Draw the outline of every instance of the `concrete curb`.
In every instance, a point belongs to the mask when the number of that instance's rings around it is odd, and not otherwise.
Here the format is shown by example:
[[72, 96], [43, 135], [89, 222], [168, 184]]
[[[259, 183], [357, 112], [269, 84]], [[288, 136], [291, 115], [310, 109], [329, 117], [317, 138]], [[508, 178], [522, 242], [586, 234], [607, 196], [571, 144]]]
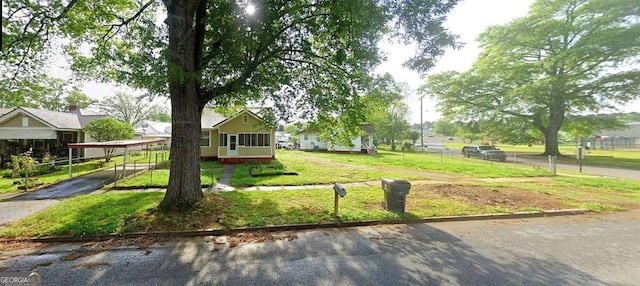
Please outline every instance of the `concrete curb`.
[[368, 221], [344, 222], [313, 224], [299, 224], [261, 227], [248, 227], [228, 229], [211, 229], [184, 231], [169, 231], [137, 232], [118, 234], [113, 234], [75, 237], [71, 236], [43, 237], [16, 239], [0, 239], [0, 243], [21, 242], [37, 242], [44, 243], [105, 241], [114, 238], [132, 238], [146, 236], [179, 237], [212, 236], [216, 236], [231, 235], [236, 233], [261, 231], [272, 232], [331, 228], [352, 227], [380, 225], [409, 224], [447, 222], [504, 219], [515, 219], [545, 217], [573, 215], [582, 215], [590, 212], [589, 210], [581, 209], [568, 209], [564, 210], [559, 210], [535, 212], [522, 212], [507, 214], [489, 214], [465, 216], [452, 216], [425, 218], [392, 220], [380, 221], [382, 220]]

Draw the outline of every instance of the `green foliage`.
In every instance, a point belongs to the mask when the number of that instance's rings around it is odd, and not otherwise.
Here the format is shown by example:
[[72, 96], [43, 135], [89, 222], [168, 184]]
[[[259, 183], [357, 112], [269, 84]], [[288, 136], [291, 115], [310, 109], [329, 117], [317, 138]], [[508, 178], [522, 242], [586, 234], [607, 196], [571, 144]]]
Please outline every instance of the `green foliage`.
[[[371, 77], [371, 71], [383, 57], [377, 46], [386, 34], [390, 39], [414, 44], [417, 52], [407, 62], [407, 66], [424, 74], [447, 47], [457, 46], [456, 37], [441, 26], [447, 13], [458, 1], [395, 0], [387, 1], [261, 1], [254, 15], [244, 14], [245, 1], [154, 1], [144, 2], [127, 0], [71, 1], [66, 6], [61, 3], [34, 3], [17, 0], [9, 0], [2, 42], [8, 45], [9, 63], [20, 65], [20, 59], [46, 50], [48, 39], [62, 38], [66, 40], [65, 52], [71, 56], [74, 73], [81, 78], [115, 82], [134, 88], [142, 88], [151, 94], [171, 97], [173, 122], [181, 122], [173, 130], [174, 134], [199, 134], [200, 125], [194, 123], [194, 118], [208, 104], [219, 106], [242, 106], [250, 102], [272, 102], [276, 118], [284, 119], [297, 117], [318, 122], [323, 126], [332, 129], [327, 135], [341, 142], [361, 132], [359, 125], [364, 123], [362, 95]], [[176, 168], [188, 166], [195, 169], [196, 146], [200, 136], [193, 135], [173, 142], [172, 148], [190, 153], [192, 157], [182, 156], [172, 161]], [[169, 187], [167, 193], [196, 197], [200, 190], [196, 173], [171, 178], [179, 181]], [[166, 21], [161, 23], [155, 19], [160, 11], [166, 11]], [[15, 18], [8, 16], [17, 11]], [[181, 186], [179, 191], [171, 186]]]
[[453, 136], [457, 133], [458, 129], [458, 126], [454, 123], [450, 121], [443, 119], [441, 119], [435, 122], [434, 123], [434, 133], [438, 134], [442, 134], [444, 136]]
[[418, 139], [420, 139], [420, 133], [416, 131], [411, 131], [409, 134], [409, 139], [415, 144]]
[[12, 154], [11, 159], [11, 165], [12, 173], [11, 178], [18, 178], [24, 176], [28, 173], [32, 176], [36, 175], [37, 170], [36, 166], [37, 162], [32, 158], [28, 152], [26, 152], [17, 156]]
[[148, 118], [150, 113], [154, 106], [148, 104], [149, 99], [142, 96], [136, 96], [120, 92], [117, 92], [115, 95], [104, 98], [100, 103], [100, 110], [102, 114], [107, 114], [116, 119], [122, 122], [126, 122], [133, 126]]
[[165, 107], [158, 105], [153, 105], [149, 110], [147, 118], [152, 121], [165, 122], [171, 122], [171, 115], [169, 110]]
[[[83, 131], [87, 133], [92, 139], [98, 142], [132, 139], [134, 136], [134, 128], [128, 123], [119, 121], [110, 117], [102, 117], [104, 118], [95, 119], [91, 121], [84, 127]], [[108, 163], [115, 152], [115, 148], [104, 148], [105, 160]]]
[[[614, 1], [602, 0], [538, 0], [532, 6], [528, 15], [502, 26], [491, 27], [479, 37], [484, 50], [470, 70], [462, 73], [446, 72], [431, 76], [426, 85], [439, 99], [439, 106], [444, 115], [462, 122], [479, 122], [492, 123], [492, 133], [506, 139], [510, 134], [527, 135], [523, 138], [508, 138], [513, 142], [530, 140], [537, 136], [526, 131], [533, 128], [545, 137], [545, 155], [558, 155], [557, 132], [567, 125], [567, 118], [576, 115], [609, 110], [616, 104], [628, 103], [640, 94], [640, 63], [637, 56], [640, 52], [640, 6], [633, 0]], [[566, 129], [576, 129], [577, 133], [592, 133], [602, 124], [582, 124], [580, 128], [576, 126]], [[572, 122], [579, 126], [579, 117], [573, 117]]]
[[375, 79], [371, 85], [370, 91], [363, 99], [366, 105], [367, 121], [375, 126], [376, 132], [376, 136], [387, 141], [391, 144], [393, 150], [395, 150], [395, 141], [404, 139], [408, 137], [410, 130], [410, 126], [407, 120], [409, 109], [404, 100], [409, 93], [406, 83], [399, 83], [394, 80], [391, 75], [387, 73]]

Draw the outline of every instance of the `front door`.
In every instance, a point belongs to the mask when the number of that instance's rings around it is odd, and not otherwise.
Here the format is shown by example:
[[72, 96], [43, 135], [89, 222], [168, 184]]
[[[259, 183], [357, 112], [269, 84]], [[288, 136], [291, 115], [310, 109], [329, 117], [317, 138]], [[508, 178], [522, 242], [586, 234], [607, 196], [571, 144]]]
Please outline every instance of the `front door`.
[[228, 134], [228, 145], [227, 156], [230, 157], [236, 157], [238, 156], [237, 145], [237, 139], [238, 135], [236, 134]]

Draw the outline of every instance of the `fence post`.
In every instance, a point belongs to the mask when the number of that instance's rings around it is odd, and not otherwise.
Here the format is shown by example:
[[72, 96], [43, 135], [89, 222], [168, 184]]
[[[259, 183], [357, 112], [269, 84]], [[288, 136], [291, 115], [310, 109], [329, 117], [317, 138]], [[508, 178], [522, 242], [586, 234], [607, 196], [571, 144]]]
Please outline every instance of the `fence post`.
[[134, 167], [133, 174], [137, 173], [136, 172], [137, 167], [136, 169], [137, 165], [136, 167], [137, 163], [136, 165], [137, 161], [137, 160], [134, 160], [133, 164], [134, 162]]
[[555, 175], [557, 174], [556, 169], [556, 156], [549, 155], [548, 157], [549, 159], [549, 165], [550, 171], [551, 171], [553, 175]]
[[25, 169], [25, 192], [28, 192], [29, 174], [29, 166], [27, 165]]
[[117, 163], [114, 162], [114, 186], [117, 186], [117, 179], [118, 181], [117, 172]]
[[517, 167], [517, 154], [516, 153], [512, 154], [514, 155], [514, 160], [513, 158], [514, 162], [514, 167]]

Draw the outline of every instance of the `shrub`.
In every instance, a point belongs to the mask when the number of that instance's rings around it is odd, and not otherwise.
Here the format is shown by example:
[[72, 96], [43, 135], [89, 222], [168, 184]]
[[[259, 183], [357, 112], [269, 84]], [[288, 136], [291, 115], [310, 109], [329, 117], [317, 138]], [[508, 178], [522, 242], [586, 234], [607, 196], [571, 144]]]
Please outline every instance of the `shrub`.
[[31, 177], [32, 173], [34, 176], [37, 175], [36, 161], [32, 158], [28, 152], [26, 152], [17, 156], [13, 155], [11, 156], [12, 176], [14, 178], [23, 177], [27, 171]]

